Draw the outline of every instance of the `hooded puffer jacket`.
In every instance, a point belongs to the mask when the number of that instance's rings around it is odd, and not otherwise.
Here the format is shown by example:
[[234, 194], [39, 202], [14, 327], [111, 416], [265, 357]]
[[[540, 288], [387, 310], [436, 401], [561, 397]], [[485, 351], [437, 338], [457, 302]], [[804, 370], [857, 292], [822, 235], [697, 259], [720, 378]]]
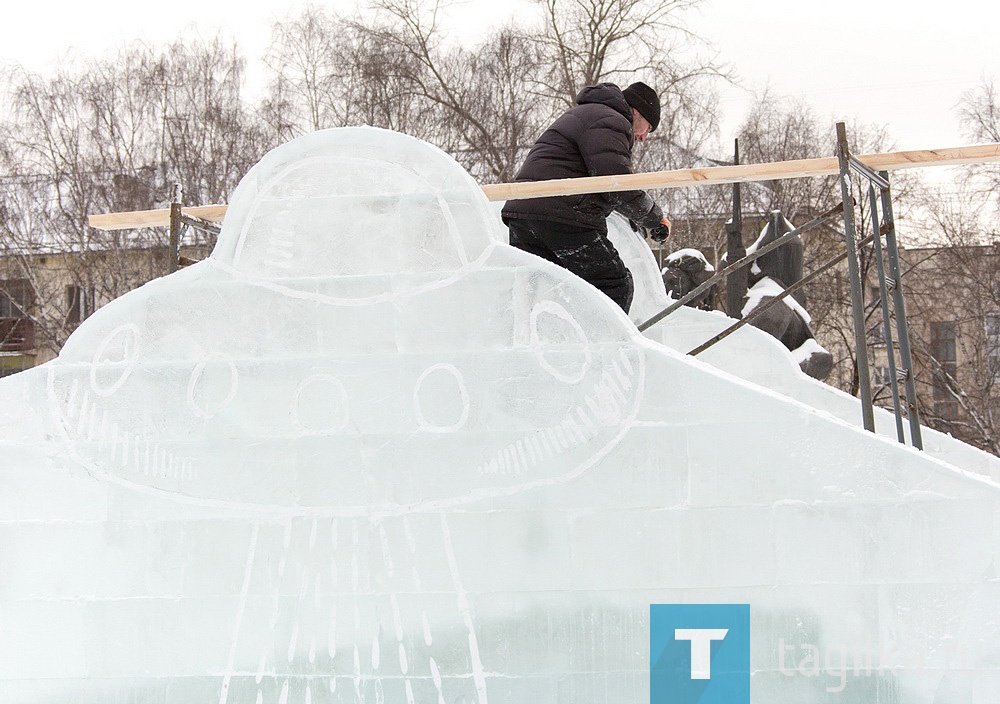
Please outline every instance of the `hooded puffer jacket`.
[[[594, 176], [632, 174], [631, 151], [634, 142], [631, 110], [620, 88], [612, 83], [602, 83], [584, 88], [576, 98], [577, 105], [558, 118], [538, 139], [531, 149], [515, 180], [519, 182]], [[644, 190], [551, 197], [507, 201], [502, 211], [504, 221], [511, 219], [543, 220], [587, 227], [606, 232], [606, 219], [612, 211], [617, 211], [642, 227], [652, 227], [659, 223], [664, 214]]]

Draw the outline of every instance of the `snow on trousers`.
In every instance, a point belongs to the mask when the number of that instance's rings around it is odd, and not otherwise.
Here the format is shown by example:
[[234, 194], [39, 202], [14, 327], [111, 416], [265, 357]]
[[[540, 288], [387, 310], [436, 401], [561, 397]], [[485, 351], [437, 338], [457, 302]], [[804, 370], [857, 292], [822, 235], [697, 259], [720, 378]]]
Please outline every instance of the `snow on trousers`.
[[585, 280], [603, 292], [627, 313], [633, 300], [634, 286], [631, 274], [618, 253], [607, 237], [607, 233], [596, 229], [546, 221], [517, 219], [511, 218], [507, 222], [510, 232], [510, 244], [561, 266]]

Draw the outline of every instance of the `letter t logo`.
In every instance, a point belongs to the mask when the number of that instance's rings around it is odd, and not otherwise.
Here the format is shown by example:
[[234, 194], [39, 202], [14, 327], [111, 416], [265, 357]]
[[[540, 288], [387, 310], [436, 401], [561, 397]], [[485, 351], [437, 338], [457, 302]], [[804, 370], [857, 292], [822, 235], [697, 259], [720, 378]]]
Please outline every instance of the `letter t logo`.
[[690, 641], [691, 663], [691, 680], [707, 680], [711, 678], [711, 642], [723, 640], [728, 633], [728, 629], [675, 629], [675, 639], [679, 641]]
[[650, 704], [750, 704], [750, 606], [746, 604], [650, 604]]

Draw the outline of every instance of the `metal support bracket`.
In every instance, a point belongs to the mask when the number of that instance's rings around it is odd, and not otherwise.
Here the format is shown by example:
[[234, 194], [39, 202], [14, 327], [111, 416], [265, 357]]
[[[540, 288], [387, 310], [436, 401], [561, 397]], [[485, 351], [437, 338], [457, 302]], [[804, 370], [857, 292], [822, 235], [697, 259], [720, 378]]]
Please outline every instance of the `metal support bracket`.
[[888, 181], [880, 176], [856, 158], [849, 155], [848, 162], [850, 167], [879, 188], [883, 190], [889, 189], [890, 185]]

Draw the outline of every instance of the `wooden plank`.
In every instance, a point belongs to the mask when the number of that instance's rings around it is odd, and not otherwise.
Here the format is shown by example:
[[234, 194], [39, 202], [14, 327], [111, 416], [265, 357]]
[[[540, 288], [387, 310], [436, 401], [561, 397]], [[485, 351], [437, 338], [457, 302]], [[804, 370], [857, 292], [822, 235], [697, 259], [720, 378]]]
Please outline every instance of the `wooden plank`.
[[[482, 189], [490, 201], [499, 201], [563, 195], [643, 189], [672, 188], [774, 180], [830, 175], [840, 172], [837, 157], [829, 157], [778, 162], [642, 173], [624, 175], [485, 185]], [[855, 157], [874, 171], [993, 162], [1000, 162], [1000, 142], [971, 146], [862, 155]], [[125, 213], [114, 213], [89, 216], [89, 224], [95, 228], [109, 230], [169, 226], [169, 209]], [[183, 208], [184, 213], [213, 222], [221, 222], [227, 209], [226, 204]]]
[[[96, 214], [88, 216], [88, 222], [91, 227], [104, 230], [114, 230], [153, 227], [169, 227], [170, 221], [170, 208], [163, 209], [116, 213]], [[213, 222], [221, 222], [227, 209], [227, 205], [211, 205], [207, 206], [186, 207], [181, 209], [184, 214]]]
[[[837, 157], [830, 157], [778, 162], [642, 173], [619, 176], [607, 176], [487, 185], [482, 188], [491, 201], [510, 200], [549, 196], [642, 189], [669, 188], [763, 181], [830, 175], [840, 172]], [[1000, 142], [982, 145], [932, 150], [923, 150], [863, 155], [855, 157], [874, 171], [934, 166], [940, 166], [1000, 161]]]

